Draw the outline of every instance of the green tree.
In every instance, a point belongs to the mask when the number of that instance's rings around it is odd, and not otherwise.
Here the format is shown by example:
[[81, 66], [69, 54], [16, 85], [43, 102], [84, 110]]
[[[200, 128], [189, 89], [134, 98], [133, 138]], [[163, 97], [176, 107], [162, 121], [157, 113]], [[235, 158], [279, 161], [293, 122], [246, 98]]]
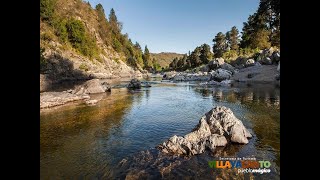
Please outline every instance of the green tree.
[[226, 37], [228, 45], [230, 48], [230, 50], [236, 50], [236, 52], [239, 48], [239, 33], [238, 29], [234, 26], [233, 26], [230, 31], [226, 33]]
[[91, 58], [97, 53], [96, 41], [87, 34], [86, 33], [84, 24], [79, 20], [71, 19], [67, 22], [66, 26], [68, 34], [68, 39], [69, 41], [75, 49], [79, 50], [82, 54]]
[[[260, 48], [269, 46], [268, 44], [275, 46], [280, 46], [280, 0], [260, 0], [258, 10], [254, 14], [249, 16], [248, 21], [244, 23], [242, 35], [241, 47], [244, 48], [250, 47], [248, 48], [256, 47]], [[258, 39], [263, 42], [257, 42], [256, 38]]]
[[122, 28], [122, 24], [119, 22], [118, 21], [116, 14], [113, 8], [111, 8], [109, 16], [109, 22], [111, 26], [112, 31], [115, 33], [120, 33]]
[[261, 29], [256, 32], [255, 31], [252, 35], [252, 38], [251, 43], [249, 47], [253, 49], [257, 48], [262, 49], [270, 48], [271, 44], [271, 42], [269, 40], [270, 31], [263, 29]]
[[169, 66], [172, 70], [176, 70], [177, 68], [178, 59], [176, 56], [171, 63], [170, 62]]
[[144, 67], [145, 69], [149, 67], [150, 55], [150, 53], [147, 47], [147, 45], [146, 45], [144, 50], [143, 59]]
[[191, 65], [191, 67], [196, 67], [200, 65], [201, 64], [201, 60], [199, 56], [201, 55], [200, 51], [201, 49], [200, 47], [196, 47], [194, 51], [193, 51], [189, 57]]
[[100, 4], [97, 4], [95, 8], [99, 15], [103, 16], [104, 18], [105, 16], [105, 12], [103, 7], [102, 4], [98, 3]]
[[226, 51], [227, 45], [226, 40], [226, 36], [221, 32], [219, 32], [215, 37], [213, 40], [214, 43], [213, 48], [214, 56], [217, 58], [222, 57], [223, 53]]
[[67, 22], [66, 26], [68, 33], [68, 38], [71, 44], [76, 47], [80, 46], [80, 44], [84, 41], [85, 35], [85, 28], [83, 24], [83, 23], [79, 20], [72, 19]]
[[136, 45], [134, 45], [136, 49], [141, 51], [142, 50], [140, 45], [137, 41], [135, 44]]
[[55, 0], [40, 0], [40, 16], [42, 20], [47, 21], [51, 21], [54, 14], [55, 4]]
[[204, 44], [202, 45], [201, 46], [200, 55], [200, 59], [202, 63], [202, 64], [206, 64], [208, 63], [210, 59], [212, 59], [213, 54], [212, 54], [210, 50], [210, 46], [208, 44]]

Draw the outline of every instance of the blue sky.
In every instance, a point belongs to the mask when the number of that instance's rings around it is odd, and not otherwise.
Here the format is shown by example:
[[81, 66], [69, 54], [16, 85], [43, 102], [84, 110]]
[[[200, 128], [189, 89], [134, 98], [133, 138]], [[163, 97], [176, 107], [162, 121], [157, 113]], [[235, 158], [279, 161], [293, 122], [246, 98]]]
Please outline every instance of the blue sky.
[[258, 9], [259, 0], [88, 0], [93, 7], [100, 2], [103, 6], [108, 16], [111, 8], [114, 8], [119, 21], [123, 23], [123, 28], [122, 33], [128, 33], [133, 42], [138, 41], [143, 49], [146, 44], [151, 52], [157, 53], [162, 52], [169, 52], [186, 53], [194, 50], [194, 48], [204, 43], [206, 43], [212, 46], [212, 40], [216, 34], [220, 31], [224, 33], [232, 28], [232, 26], [236, 26], [241, 33], [243, 24], [247, 19], [249, 15], [254, 13]]

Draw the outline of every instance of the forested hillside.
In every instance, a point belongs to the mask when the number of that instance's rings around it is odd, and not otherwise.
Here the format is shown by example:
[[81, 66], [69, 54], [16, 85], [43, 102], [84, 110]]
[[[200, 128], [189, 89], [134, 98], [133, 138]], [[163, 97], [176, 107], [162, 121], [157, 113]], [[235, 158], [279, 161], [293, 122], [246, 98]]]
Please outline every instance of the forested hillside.
[[113, 8], [107, 15], [101, 3], [93, 7], [89, 3], [79, 0], [40, 0], [40, 73], [47, 74], [48, 78], [55, 80], [74, 79], [93, 77], [102, 78], [123, 77], [137, 75], [141, 75], [142, 70], [148, 68], [144, 62], [151, 62], [149, 55], [145, 56], [138, 42], [132, 42], [128, 34], [122, 34], [123, 23], [118, 20], [115, 10]]

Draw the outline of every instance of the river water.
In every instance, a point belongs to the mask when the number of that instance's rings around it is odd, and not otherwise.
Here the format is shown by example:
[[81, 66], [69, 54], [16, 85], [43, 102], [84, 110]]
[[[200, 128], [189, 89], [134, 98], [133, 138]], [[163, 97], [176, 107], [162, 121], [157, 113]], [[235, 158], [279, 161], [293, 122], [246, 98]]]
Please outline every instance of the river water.
[[[133, 91], [127, 89], [122, 86], [128, 82], [122, 81], [111, 92], [93, 97], [103, 99], [94, 106], [89, 106], [82, 102], [75, 103], [46, 110], [41, 110], [40, 117], [40, 179], [112, 179], [116, 177], [124, 178], [126, 173], [117, 171], [119, 162], [124, 159], [129, 159], [141, 151], [151, 149], [176, 134], [182, 136], [190, 132], [195, 126], [203, 115], [215, 106], [222, 105], [231, 108], [237, 118], [241, 120], [253, 135], [253, 138], [249, 140], [249, 144], [245, 145], [231, 144], [221, 150], [219, 156], [228, 157], [254, 157], [258, 160], [266, 160], [271, 162], [271, 174], [253, 174], [254, 179], [279, 179], [280, 173], [280, 88], [267, 84], [255, 85], [236, 84], [231, 87], [201, 87], [195, 83], [184, 82], [178, 83], [153, 81], [152, 87]], [[205, 180], [210, 177], [213, 170], [209, 168], [207, 161], [219, 157], [208, 152], [194, 157], [183, 165], [177, 166], [167, 178], [174, 179], [187, 175], [195, 177], [186, 171], [200, 172], [196, 176]]]

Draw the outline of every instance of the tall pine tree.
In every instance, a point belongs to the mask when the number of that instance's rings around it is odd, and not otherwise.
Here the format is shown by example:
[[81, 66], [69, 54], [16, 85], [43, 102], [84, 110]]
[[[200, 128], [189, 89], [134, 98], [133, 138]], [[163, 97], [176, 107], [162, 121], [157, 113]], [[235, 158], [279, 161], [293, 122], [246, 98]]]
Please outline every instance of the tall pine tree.
[[219, 58], [220, 56], [221, 58], [223, 54], [226, 50], [227, 46], [226, 40], [226, 36], [221, 32], [219, 32], [215, 37], [213, 40], [214, 43], [213, 47], [214, 57]]

